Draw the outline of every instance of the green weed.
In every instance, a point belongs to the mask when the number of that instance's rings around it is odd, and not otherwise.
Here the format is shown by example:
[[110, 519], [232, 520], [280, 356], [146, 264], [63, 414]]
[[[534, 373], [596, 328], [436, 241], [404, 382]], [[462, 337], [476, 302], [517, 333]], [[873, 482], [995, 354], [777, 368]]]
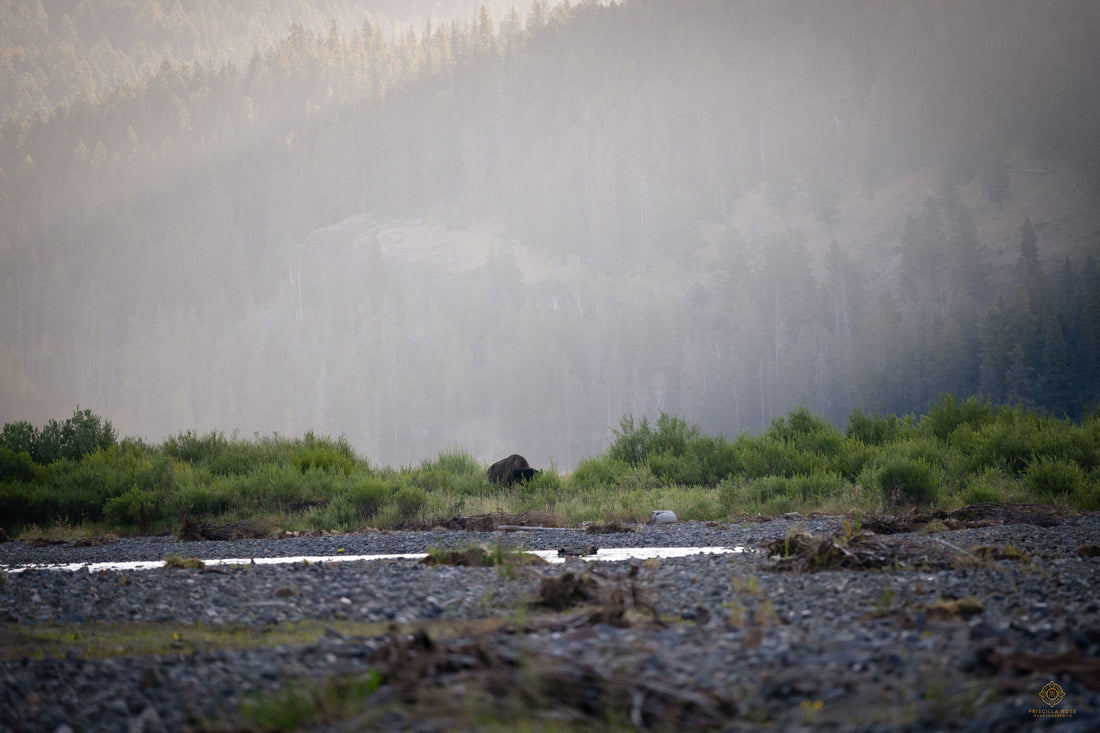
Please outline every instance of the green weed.
[[164, 558], [164, 567], [172, 569], [205, 569], [205, 564], [201, 559], [192, 557], [186, 558], [174, 554], [170, 554]]
[[314, 683], [289, 680], [278, 690], [266, 693], [255, 693], [242, 703], [240, 711], [241, 718], [265, 730], [295, 731], [317, 722], [330, 722], [343, 719], [363, 712], [366, 698], [375, 692], [382, 682], [382, 675], [374, 669], [363, 675], [326, 677], [323, 681]]

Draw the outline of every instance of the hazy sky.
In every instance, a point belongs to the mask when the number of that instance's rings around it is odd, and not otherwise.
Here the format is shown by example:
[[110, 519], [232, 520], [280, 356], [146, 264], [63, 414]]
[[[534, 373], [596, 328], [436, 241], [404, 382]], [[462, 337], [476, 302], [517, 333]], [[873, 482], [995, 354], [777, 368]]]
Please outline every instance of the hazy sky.
[[[378, 463], [409, 464], [459, 444], [487, 461], [514, 452], [563, 469], [603, 449], [622, 416], [672, 412], [715, 432], [758, 430], [799, 403], [841, 422], [853, 406], [899, 411], [919, 410], [941, 390], [980, 391], [987, 310], [1010, 280], [1023, 221], [1033, 221], [1044, 265], [1097, 254], [1098, 56], [1091, 51], [1100, 5], [1067, 3], [933, 2], [637, 2], [564, 11], [515, 3], [519, 25], [509, 25], [511, 2], [488, 2], [494, 37], [479, 34], [480, 2], [271, 2], [269, 14], [247, 12], [253, 4], [207, 1], [193, 6], [145, 5], [139, 16], [111, 16], [112, 4], [80, 3], [63, 23], [57, 2], [6, 8], [0, 76], [8, 115], [55, 108], [39, 122], [10, 117], [0, 131], [0, 420], [43, 422], [87, 407], [111, 420], [121, 433], [157, 441], [182, 431], [345, 435], [355, 449]], [[374, 44], [358, 36], [368, 9], [387, 27]], [[1072, 353], [1086, 336], [1076, 327], [1064, 335]], [[1008, 389], [1001, 366], [992, 389]], [[307, 33], [286, 35], [296, 18]]]

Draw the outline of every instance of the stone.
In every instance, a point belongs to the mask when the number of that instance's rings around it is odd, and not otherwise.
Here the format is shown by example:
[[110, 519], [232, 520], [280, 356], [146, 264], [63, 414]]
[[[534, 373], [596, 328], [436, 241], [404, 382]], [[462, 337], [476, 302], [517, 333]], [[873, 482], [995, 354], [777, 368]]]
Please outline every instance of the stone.
[[654, 510], [651, 514], [647, 524], [652, 525], [657, 525], [670, 524], [678, 522], [677, 514], [670, 510]]

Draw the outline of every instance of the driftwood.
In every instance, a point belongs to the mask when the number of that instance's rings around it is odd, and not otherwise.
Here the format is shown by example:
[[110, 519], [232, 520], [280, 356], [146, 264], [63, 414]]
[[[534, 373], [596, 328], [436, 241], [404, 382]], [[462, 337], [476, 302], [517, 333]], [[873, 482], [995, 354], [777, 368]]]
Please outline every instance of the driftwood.
[[245, 539], [259, 539], [269, 537], [272, 533], [272, 528], [265, 523], [257, 520], [245, 520], [216, 525], [196, 518], [190, 515], [186, 515], [182, 518], [181, 527], [177, 536], [182, 541], [217, 540], [227, 541]]
[[117, 542], [119, 538], [115, 533], [104, 533], [75, 539], [71, 542], [74, 547], [84, 547], [101, 546]]
[[46, 547], [56, 545], [66, 544], [66, 541], [62, 539], [43, 537], [32, 537], [23, 540], [23, 544], [28, 547], [36, 547], [34, 548]]
[[[608, 710], [623, 710], [636, 728], [670, 730], [709, 729], [728, 721], [736, 712], [735, 703], [712, 692], [674, 687], [622, 673], [613, 672], [600, 665], [546, 655], [524, 660], [496, 653], [482, 640], [459, 643], [435, 639], [422, 629], [408, 635], [396, 633], [372, 654], [370, 661], [405, 704], [415, 706], [420, 699], [429, 699], [437, 690], [460, 684], [470, 694], [503, 709], [518, 705], [529, 711], [532, 705], [546, 708], [557, 719], [580, 725], [600, 721]], [[581, 625], [594, 622], [586, 617], [577, 621]]]
[[526, 512], [511, 514], [499, 510], [495, 512], [468, 516], [435, 517], [405, 522], [394, 529], [406, 531], [426, 531], [439, 528], [463, 531], [488, 532], [501, 530], [506, 531], [530, 528], [562, 528], [566, 526], [565, 520], [560, 516], [548, 513]]
[[895, 514], [870, 515], [862, 518], [861, 527], [880, 534], [895, 534], [915, 531], [927, 526], [930, 522], [938, 521], [948, 530], [1011, 524], [1029, 524], [1044, 527], [1056, 526], [1073, 517], [1074, 513], [1068, 508], [1049, 505], [984, 502], [952, 510], [917, 511], [912, 509]]
[[[988, 669], [998, 674], [1010, 689], [1016, 687], [1029, 690], [1033, 687], [1030, 680], [1067, 676], [1072, 677], [1094, 690], [1100, 690], [1100, 659], [1083, 657], [1078, 649], [1073, 648], [1059, 654], [1034, 654], [1026, 652], [1014, 651], [1003, 653], [994, 645], [986, 644], [976, 649], [976, 655], [980, 663]], [[1100, 629], [1092, 629], [1087, 633], [1091, 636], [1100, 636]], [[1023, 679], [1018, 678], [1021, 673], [1028, 676]], [[1021, 684], [1026, 680], [1028, 684]]]
[[614, 521], [608, 522], [598, 522], [587, 525], [584, 530], [586, 534], [603, 534], [626, 533], [633, 533], [638, 531], [638, 525]]
[[975, 558], [970, 552], [934, 537], [923, 537], [880, 535], [869, 532], [858, 532], [852, 535], [816, 537], [802, 532], [761, 545], [773, 559], [768, 569], [775, 571], [802, 572], [842, 569], [919, 568], [949, 568], [960, 562], [971, 561]]

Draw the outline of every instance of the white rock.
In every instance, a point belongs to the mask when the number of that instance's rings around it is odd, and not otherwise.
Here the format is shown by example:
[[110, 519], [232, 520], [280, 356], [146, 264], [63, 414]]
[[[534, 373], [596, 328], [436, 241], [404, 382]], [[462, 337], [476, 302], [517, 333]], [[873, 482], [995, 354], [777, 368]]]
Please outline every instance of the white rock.
[[654, 510], [651, 514], [647, 524], [654, 525], [676, 523], [678, 520], [677, 516], [672, 510]]

